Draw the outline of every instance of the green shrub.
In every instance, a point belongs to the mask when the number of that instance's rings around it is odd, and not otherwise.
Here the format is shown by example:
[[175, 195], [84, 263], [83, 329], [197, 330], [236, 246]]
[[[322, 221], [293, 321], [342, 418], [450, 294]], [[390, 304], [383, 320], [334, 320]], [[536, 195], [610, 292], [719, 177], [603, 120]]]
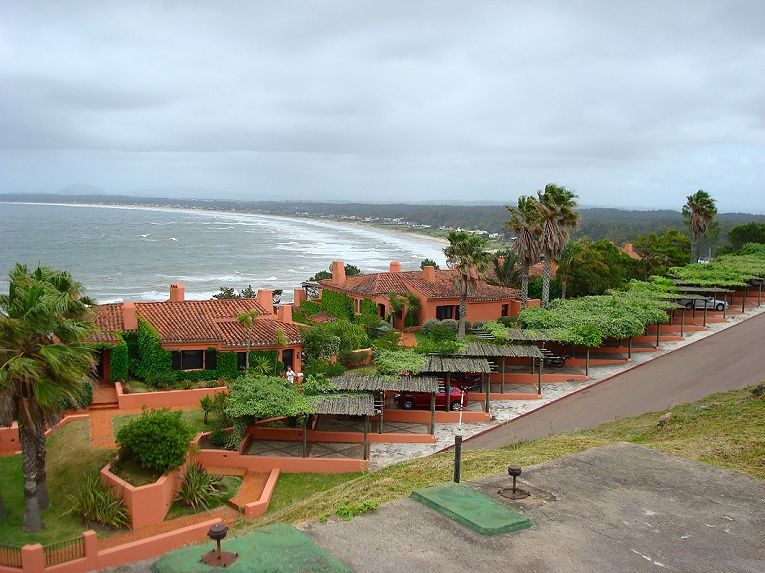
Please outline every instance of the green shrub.
[[421, 334], [436, 341], [452, 340], [456, 340], [457, 332], [457, 325], [455, 321], [449, 321], [427, 320], [423, 325], [420, 331]]
[[120, 449], [120, 458], [124, 459], [134, 456], [138, 462], [143, 468], [164, 473], [183, 464], [190, 449], [190, 441], [194, 435], [194, 429], [183, 419], [181, 411], [173, 411], [168, 408], [158, 410], [146, 410], [138, 417], [134, 419], [118, 431], [116, 441]]
[[213, 446], [217, 448], [222, 448], [226, 447], [229, 441], [229, 433], [225, 429], [221, 427], [216, 429], [212, 431], [208, 438], [209, 443]]
[[139, 317], [138, 321], [137, 338], [137, 345], [138, 355], [135, 364], [135, 372], [136, 376], [148, 382], [148, 377], [150, 373], [156, 376], [166, 372], [172, 372], [172, 358], [171, 353], [161, 347], [159, 333], [146, 321]]
[[203, 421], [207, 425], [209, 414], [213, 408], [213, 398], [209, 395], [205, 395], [200, 400], [200, 407], [203, 413], [204, 418]]
[[379, 372], [384, 375], [398, 375], [403, 373], [418, 374], [425, 365], [427, 359], [422, 355], [409, 350], [392, 350], [376, 349], [374, 353], [374, 365]]
[[333, 364], [328, 360], [313, 360], [304, 364], [303, 372], [306, 376], [310, 375], [331, 377], [340, 375], [344, 373], [346, 369], [342, 364], [337, 363]]
[[365, 361], [368, 355], [368, 352], [346, 350], [341, 352], [338, 358], [340, 363], [342, 363], [345, 368], [355, 368], [361, 366]]
[[[367, 511], [379, 509], [380, 505], [378, 502], [366, 501], [359, 503], [349, 503], [344, 501], [336, 506], [334, 514], [341, 518], [344, 521], [349, 521], [354, 517], [359, 515]], [[319, 521], [325, 522], [329, 518], [329, 514], [323, 514], [319, 516]]]
[[325, 376], [319, 375], [310, 375], [310, 374], [305, 377], [304, 383], [300, 386], [305, 396], [312, 396], [337, 392], [337, 387], [329, 380]]
[[172, 371], [149, 371], [146, 375], [145, 380], [148, 385], [161, 390], [169, 390], [175, 388], [177, 383], [177, 374]]
[[118, 344], [111, 348], [110, 363], [110, 376], [113, 381], [121, 381], [126, 380], [129, 376], [129, 354], [128, 345], [121, 334], [117, 333]]
[[102, 483], [98, 475], [84, 475], [77, 493], [69, 496], [71, 506], [66, 513], [74, 513], [81, 516], [85, 522], [94, 522], [115, 528], [126, 527], [129, 523], [128, 512], [121, 499], [114, 494], [106, 485]]
[[324, 289], [322, 292], [322, 297], [320, 307], [322, 311], [335, 317], [349, 321], [354, 318], [353, 302], [347, 295]]
[[517, 317], [511, 317], [507, 316], [505, 317], [501, 317], [497, 319], [497, 322], [502, 325], [509, 328], [520, 328]]
[[188, 466], [186, 475], [176, 496], [176, 500], [189, 507], [196, 509], [207, 509], [213, 500], [217, 497], [220, 492], [220, 488], [221, 480], [220, 476], [209, 474], [201, 464], [195, 463]]

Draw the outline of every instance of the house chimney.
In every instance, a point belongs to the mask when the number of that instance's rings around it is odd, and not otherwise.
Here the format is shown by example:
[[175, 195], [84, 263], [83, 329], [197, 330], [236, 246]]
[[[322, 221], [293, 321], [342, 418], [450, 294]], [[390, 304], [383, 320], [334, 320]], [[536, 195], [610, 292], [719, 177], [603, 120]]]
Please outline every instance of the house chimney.
[[136, 309], [134, 302], [123, 302], [121, 305], [123, 328], [126, 331], [136, 330], [138, 327]]
[[183, 302], [185, 299], [185, 287], [183, 283], [177, 282], [179, 283], [172, 283], [170, 286], [170, 296], [169, 300], [172, 302]]
[[274, 306], [273, 301], [273, 294], [272, 290], [266, 289], [259, 289], [257, 292], [256, 300], [259, 305], [266, 309], [269, 314], [273, 314], [273, 310]]
[[299, 307], [306, 299], [306, 293], [305, 289], [299, 288], [301, 289], [294, 289], [293, 294], [294, 306]]
[[401, 270], [401, 265], [399, 261], [392, 261], [390, 264], [389, 272], [394, 273], [400, 272]]
[[284, 322], [292, 322], [292, 304], [283, 304], [278, 307], [277, 312], [277, 320]]
[[435, 266], [427, 265], [422, 268], [423, 279], [427, 282], [432, 283], [436, 281]]
[[331, 283], [340, 285], [346, 282], [345, 265], [343, 261], [332, 261], [332, 276]]

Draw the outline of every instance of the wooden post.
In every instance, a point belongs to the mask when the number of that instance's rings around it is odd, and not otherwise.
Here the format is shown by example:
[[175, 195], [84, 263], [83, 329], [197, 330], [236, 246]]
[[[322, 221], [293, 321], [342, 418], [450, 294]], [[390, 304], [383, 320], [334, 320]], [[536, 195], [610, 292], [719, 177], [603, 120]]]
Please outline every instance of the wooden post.
[[430, 402], [431, 417], [429, 430], [431, 435], [435, 435], [435, 423], [436, 405], [435, 407], [436, 401], [436, 393], [432, 391], [431, 395]]
[[305, 416], [303, 420], [303, 432], [302, 455], [303, 459], [308, 457], [307, 439], [308, 417], [310, 416]]
[[589, 376], [589, 372], [590, 352], [590, 348], [588, 347], [587, 346], [586, 353], [585, 372], [586, 376]]
[[447, 412], [451, 410], [451, 373], [446, 372], [445, 390], [446, 394], [445, 398], [446, 408]]
[[669, 314], [669, 325], [671, 326], [673, 324], [674, 310], [675, 309], [670, 309]]
[[490, 380], [485, 373], [483, 377], [486, 383], [485, 402], [485, 412], [488, 413], [490, 412], [490, 395], [491, 385]]
[[759, 280], [758, 299], [758, 308], [761, 304], [762, 292], [762, 288], [763, 280], [761, 279]]
[[748, 296], [748, 286], [745, 286], [744, 289], [744, 294], [742, 300], [742, 311], [740, 312], [744, 313], [745, 312], [745, 308], [746, 300]]
[[505, 376], [505, 366], [506, 358], [502, 356], [501, 363], [501, 394], [504, 394]]
[[384, 407], [385, 395], [384, 391], [380, 391], [380, 401], [381, 405], [380, 412], [378, 420], [378, 433], [381, 434], [383, 433], [384, 415]]
[[659, 348], [660, 346], [660, 325], [657, 321], [656, 326], [657, 331], [656, 336], [656, 348]]
[[723, 319], [726, 319], [727, 306], [728, 304], [727, 297], [727, 293], [724, 293], [723, 296], [723, 300], [725, 304], [724, 303], [723, 310]]
[[683, 309], [681, 313], [681, 328], [680, 333], [681, 337], [684, 337], [684, 323], [685, 309]]
[[705, 328], [707, 324], [706, 319], [707, 321], [707, 301], [705, 298], [704, 305], [703, 324], [703, 325]]
[[369, 416], [368, 414], [364, 416], [364, 434], [363, 455], [363, 459], [368, 461], [369, 457], [369, 433], [370, 425]]
[[542, 395], [541, 386], [543, 370], [543, 362], [544, 358], [540, 358], [539, 360], [538, 377], [538, 385], [537, 383], [538, 391], [538, 395]]
[[631, 335], [628, 339], [628, 360], [631, 360], [632, 350], [632, 337]]

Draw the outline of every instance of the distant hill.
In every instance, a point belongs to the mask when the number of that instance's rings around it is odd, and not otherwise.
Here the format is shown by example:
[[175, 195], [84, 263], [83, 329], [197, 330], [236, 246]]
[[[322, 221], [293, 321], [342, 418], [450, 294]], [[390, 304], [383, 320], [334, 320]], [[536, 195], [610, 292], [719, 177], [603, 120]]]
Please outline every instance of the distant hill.
[[[505, 224], [509, 214], [503, 205], [492, 205], [379, 204], [340, 202], [300, 201], [259, 201], [200, 199], [183, 199], [118, 195], [107, 195], [99, 189], [88, 186], [70, 186], [54, 194], [0, 194], [0, 201], [53, 202], [65, 202], [122, 205], [152, 206], [229, 211], [278, 215], [360, 220], [371, 219], [373, 223], [381, 224], [386, 219], [399, 219], [420, 225], [429, 225], [431, 230], [443, 226], [455, 228], [480, 229], [494, 233], [508, 233]], [[686, 230], [680, 211], [666, 210], [630, 210], [611, 208], [580, 208], [581, 226], [573, 232], [574, 237], [586, 236], [594, 240], [607, 239], [619, 244], [633, 241], [637, 235], [653, 232], [661, 233], [668, 228]], [[702, 253], [708, 247], [724, 242], [730, 227], [753, 221], [765, 223], [765, 215], [741, 213], [724, 213], [718, 215], [719, 233], [702, 245]], [[88, 188], [90, 193], [74, 194], [74, 188]]]
[[83, 196], [106, 195], [107, 193], [101, 189], [90, 185], [77, 183], [62, 188], [54, 193], [58, 195], [77, 196]]

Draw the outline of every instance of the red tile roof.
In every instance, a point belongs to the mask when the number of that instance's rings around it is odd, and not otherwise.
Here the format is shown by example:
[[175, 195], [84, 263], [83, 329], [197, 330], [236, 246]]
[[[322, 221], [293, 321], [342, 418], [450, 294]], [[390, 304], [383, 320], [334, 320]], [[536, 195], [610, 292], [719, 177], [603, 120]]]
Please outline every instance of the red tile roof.
[[97, 330], [89, 337], [89, 341], [95, 343], [100, 343], [117, 344], [118, 342], [115, 333], [124, 330], [123, 325], [121, 308], [121, 304], [106, 304], [93, 307], [94, 315], [92, 320]]
[[[238, 323], [236, 317], [242, 313], [257, 310], [260, 316], [254, 320], [251, 332], [251, 346], [279, 346], [276, 333], [279, 328], [284, 332], [289, 344], [299, 344], [301, 339], [296, 324], [278, 321], [254, 299], [212, 299], [196, 301], [172, 301], [141, 303], [135, 305], [138, 316], [150, 323], [158, 331], [162, 344], [177, 344], [198, 343], [219, 345], [227, 348], [246, 347], [248, 334]], [[94, 321], [101, 331], [93, 341], [115, 343], [116, 339], [112, 333], [124, 330], [122, 319], [122, 309], [120, 303], [96, 306], [96, 315]]]
[[[426, 299], [432, 300], [460, 299], [460, 293], [458, 285], [459, 272], [455, 270], [436, 270], [434, 282], [426, 281], [421, 271], [386, 272], [366, 274], [350, 277], [341, 285], [333, 284], [329, 278], [321, 281], [322, 288], [357, 296], [383, 296], [393, 293], [401, 295], [408, 291], [422, 294]], [[475, 302], [485, 302], [520, 299], [520, 292], [516, 289], [491, 285], [480, 279], [474, 293], [468, 297], [468, 301]]]

